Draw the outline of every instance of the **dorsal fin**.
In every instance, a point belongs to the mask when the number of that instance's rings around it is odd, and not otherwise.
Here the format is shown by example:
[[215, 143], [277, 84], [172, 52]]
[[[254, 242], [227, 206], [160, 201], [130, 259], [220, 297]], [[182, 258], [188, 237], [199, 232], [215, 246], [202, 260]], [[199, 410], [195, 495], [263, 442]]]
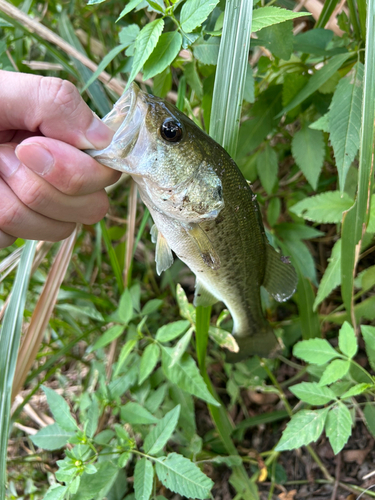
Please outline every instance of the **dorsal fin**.
[[281, 302], [285, 301], [292, 296], [296, 289], [298, 278], [295, 270], [288, 258], [284, 257], [280, 254], [268, 243], [266, 243], [266, 270], [263, 285], [266, 289], [277, 301]]

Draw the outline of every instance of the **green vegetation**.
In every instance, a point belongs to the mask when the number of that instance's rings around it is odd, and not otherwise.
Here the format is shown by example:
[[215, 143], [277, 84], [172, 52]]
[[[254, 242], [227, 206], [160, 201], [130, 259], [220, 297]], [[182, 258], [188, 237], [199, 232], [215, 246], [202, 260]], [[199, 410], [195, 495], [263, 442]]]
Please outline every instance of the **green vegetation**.
[[[290, 258], [299, 276], [298, 289], [290, 301], [280, 305], [265, 293], [262, 297], [265, 313], [285, 347], [281, 356], [271, 360], [254, 358], [232, 365], [225, 362], [225, 351], [237, 349], [229, 315], [219, 303], [211, 309], [191, 305], [195, 280], [179, 260], [159, 278], [155, 274], [154, 249], [149, 233], [152, 223], [148, 212], [138, 199], [135, 186], [129, 177], [110, 190], [111, 214], [97, 226], [79, 228], [66, 242], [54, 245], [20, 241], [3, 252], [1, 291], [3, 321], [0, 338], [0, 478], [7, 476], [6, 488], [0, 484], [0, 499], [161, 500], [175, 493], [187, 498], [218, 498], [224, 483], [234, 499], [276, 498], [275, 487], [291, 480], [281, 461], [285, 453], [303, 446], [320, 470], [320, 482], [336, 483], [314, 444], [325, 434], [335, 455], [342, 451], [357, 424], [364, 426], [375, 438], [375, 265], [371, 265], [375, 224], [373, 173], [375, 94], [375, 2], [347, 0], [333, 31], [324, 28], [336, 15], [337, 0], [326, 1], [316, 22], [307, 11], [293, 12], [295, 5], [291, 0], [254, 1], [238, 0], [132, 0], [125, 4], [104, 0], [38, 3], [28, 0], [10, 3], [0, 0], [0, 69], [63, 77], [73, 81], [94, 111], [103, 116], [134, 78], [148, 92], [171, 100], [228, 150], [256, 191], [270, 242]], [[258, 425], [268, 425], [267, 448], [252, 449], [251, 433]], [[363, 489], [349, 482], [338, 485], [359, 495]], [[251, 393], [264, 402], [249, 411]], [[13, 399], [22, 391], [10, 418], [13, 385]]]

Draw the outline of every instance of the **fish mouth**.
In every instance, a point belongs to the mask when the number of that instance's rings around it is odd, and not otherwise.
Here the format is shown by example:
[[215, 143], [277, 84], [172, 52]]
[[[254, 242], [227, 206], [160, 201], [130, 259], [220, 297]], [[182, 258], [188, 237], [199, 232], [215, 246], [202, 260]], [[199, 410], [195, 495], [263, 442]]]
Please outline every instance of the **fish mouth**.
[[102, 164], [109, 167], [122, 172], [129, 172], [129, 168], [124, 160], [131, 152], [137, 142], [138, 136], [146, 114], [146, 108], [138, 98], [140, 91], [139, 87], [133, 82], [129, 88], [118, 100], [114, 105], [113, 108], [102, 120], [105, 124], [115, 132], [112, 140], [108, 147], [100, 150], [86, 150], [85, 152]]

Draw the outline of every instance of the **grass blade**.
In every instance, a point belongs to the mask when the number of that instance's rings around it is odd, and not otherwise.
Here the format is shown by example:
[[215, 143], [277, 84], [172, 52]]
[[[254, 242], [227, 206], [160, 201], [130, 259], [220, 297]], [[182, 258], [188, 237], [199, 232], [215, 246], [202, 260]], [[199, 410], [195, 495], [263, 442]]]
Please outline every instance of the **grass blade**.
[[338, 0], [328, 0], [324, 2], [323, 8], [319, 17], [314, 27], [315, 28], [324, 28], [325, 26], [328, 22], [338, 2]]
[[11, 297], [3, 321], [0, 338], [0, 424], [1, 428], [0, 437], [0, 500], [5, 500], [5, 485], [6, 471], [7, 449], [10, 415], [11, 394], [20, 340], [22, 322], [25, 305], [27, 291], [32, 263], [37, 243], [36, 241], [28, 241], [25, 245], [20, 262], [12, 290]]
[[117, 256], [112, 245], [111, 241], [104, 219], [100, 221], [100, 226], [104, 243], [105, 243], [106, 248], [109, 255], [110, 262], [114, 273], [120, 294], [122, 294], [124, 290], [124, 285], [120, 265], [118, 261]]
[[375, 34], [375, 2], [369, 2], [367, 15], [365, 61], [361, 130], [358, 179], [359, 179], [357, 198], [352, 208], [344, 212], [342, 234], [342, 246], [343, 250], [341, 267], [342, 281], [342, 296], [346, 310], [350, 313], [353, 324], [355, 326], [353, 291], [355, 272], [360, 250], [362, 239], [366, 230], [370, 208], [370, 203], [372, 190], [374, 137], [375, 99], [375, 88], [373, 84], [375, 77], [375, 49], [373, 41]]
[[213, 96], [209, 134], [226, 149], [231, 156], [235, 156], [237, 145], [239, 126], [243, 97], [250, 43], [253, 0], [230, 0], [226, 5], [222, 38], [220, 45]]

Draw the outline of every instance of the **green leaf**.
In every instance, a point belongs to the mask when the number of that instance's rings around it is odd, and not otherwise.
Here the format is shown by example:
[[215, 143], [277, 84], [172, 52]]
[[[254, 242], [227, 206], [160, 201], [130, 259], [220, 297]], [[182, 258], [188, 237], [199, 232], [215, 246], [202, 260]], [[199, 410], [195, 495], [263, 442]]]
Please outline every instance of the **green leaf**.
[[153, 477], [154, 473], [152, 464], [147, 458], [143, 458], [137, 461], [134, 471], [134, 482], [135, 500], [149, 500], [152, 492], [153, 482]]
[[308, 444], [317, 440], [321, 434], [323, 430], [328, 411], [328, 408], [324, 409], [312, 411], [313, 410], [302, 410], [295, 414], [287, 425], [279, 442], [275, 448], [275, 451], [279, 451], [295, 449]]
[[245, 81], [243, 98], [246, 102], [250, 103], [254, 103], [255, 99], [254, 92], [254, 81], [253, 70], [250, 64], [247, 65], [246, 76]]
[[160, 349], [158, 345], [153, 343], [148, 345], [144, 351], [141, 360], [140, 364], [139, 381], [139, 386], [144, 382], [154, 369], [159, 359], [160, 353]]
[[307, 84], [282, 111], [279, 116], [291, 110], [300, 104], [321, 87], [342, 65], [351, 55], [351, 53], [345, 53], [333, 57], [318, 71], [310, 78]]
[[358, 62], [350, 74], [350, 78], [342, 78], [338, 84], [331, 103], [328, 116], [329, 122], [330, 138], [334, 152], [338, 171], [340, 187], [340, 192], [344, 191], [346, 177], [350, 166], [356, 155], [359, 147], [360, 137], [361, 116], [362, 94], [363, 68], [362, 63]]
[[128, 357], [136, 345], [137, 344], [137, 340], [135, 339], [131, 339], [125, 343], [122, 347], [114, 374], [114, 378], [115, 377], [120, 373], [121, 369], [125, 362]]
[[180, 50], [182, 42], [182, 37], [178, 31], [173, 31], [161, 35], [155, 48], [150, 56], [144, 65], [143, 74], [143, 81], [151, 78], [165, 70], [165, 68], [171, 64], [177, 56]]
[[239, 455], [235, 455], [233, 456], [216, 456], [212, 459], [210, 461], [211, 463], [220, 464], [224, 464], [228, 466], [228, 467], [239, 466], [242, 464], [242, 459]]
[[129, 321], [130, 321], [133, 315], [133, 308], [131, 295], [129, 290], [125, 289], [120, 298], [120, 300], [118, 310], [118, 314], [120, 321], [127, 325]]
[[322, 29], [315, 28], [315, 29], [306, 31], [306, 32], [296, 35], [294, 41], [294, 50], [297, 51], [308, 54], [313, 54], [325, 56], [327, 55], [326, 48], [328, 44], [332, 39], [334, 33], [330, 30]]
[[98, 402], [95, 396], [93, 396], [92, 402], [88, 409], [87, 414], [87, 424], [85, 429], [86, 431], [87, 436], [91, 438], [94, 437], [96, 431], [98, 426], [99, 416], [99, 407]]
[[299, 341], [294, 347], [293, 351], [293, 355], [309, 363], [317, 365], [322, 365], [340, 356], [326, 339], [310, 339], [309, 340]]
[[156, 340], [160, 342], [167, 342], [179, 336], [186, 331], [189, 326], [190, 326], [190, 322], [186, 320], [180, 320], [175, 322], [164, 325], [157, 330], [156, 336]]
[[318, 385], [322, 386], [331, 384], [336, 381], [343, 378], [348, 372], [350, 367], [350, 361], [346, 360], [336, 359], [331, 362], [324, 371]]
[[139, 26], [135, 24], [132, 24], [125, 27], [123, 27], [119, 33], [119, 39], [120, 43], [128, 46], [135, 42], [135, 40], [138, 35], [140, 31], [140, 30]]
[[297, 164], [314, 190], [317, 188], [318, 181], [323, 164], [325, 153], [325, 145], [322, 132], [318, 130], [314, 130], [305, 125], [302, 129], [295, 134], [292, 140], [292, 154]]
[[174, 431], [177, 425], [180, 413], [180, 405], [177, 405], [176, 407], [167, 413], [151, 431], [147, 436], [144, 442], [144, 447], [145, 453], [150, 455], [154, 455], [158, 453], [165, 446], [167, 442], [170, 438]]
[[153, 424], [158, 422], [159, 420], [154, 416], [147, 410], [139, 404], [134, 402], [128, 402], [127, 404], [121, 407], [121, 417], [126, 423], [133, 424]]
[[294, 38], [293, 33], [293, 21], [290, 20], [271, 26], [264, 28], [258, 32], [258, 43], [268, 49], [275, 56], [284, 60], [289, 60], [293, 50], [293, 42]]
[[127, 89], [140, 71], [156, 46], [164, 27], [164, 19], [156, 19], [150, 23], [146, 24], [137, 36], [135, 43], [135, 51], [132, 68], [126, 88]]
[[218, 59], [220, 42], [220, 38], [215, 37], [211, 37], [207, 40], [204, 39], [204, 37], [199, 37], [192, 47], [194, 56], [197, 60], [203, 64], [208, 65], [216, 65]]
[[35, 445], [41, 448], [48, 450], [56, 450], [61, 448], [66, 445], [71, 437], [74, 436], [74, 432], [65, 430], [58, 425], [59, 424], [54, 423], [45, 427], [41, 429], [34, 435], [29, 437]]
[[367, 390], [368, 388], [373, 387], [372, 384], [364, 383], [359, 383], [361, 384], [357, 384], [348, 390], [343, 394], [339, 397], [342, 399], [345, 399], [353, 397], [361, 394]]
[[184, 32], [188, 33], [192, 32], [195, 28], [199, 26], [206, 20], [208, 16], [216, 6], [219, 0], [187, 0], [184, 4], [181, 10], [180, 19], [181, 27]]
[[85, 471], [82, 476], [78, 492], [74, 497], [74, 500], [85, 500], [100, 499], [107, 497], [107, 493], [115, 481], [118, 474], [118, 467], [114, 465], [111, 461], [102, 461], [104, 462], [94, 464], [98, 471], [94, 474], [87, 474]]
[[193, 330], [191, 327], [178, 342], [174, 348], [173, 349], [172, 355], [172, 359], [170, 367], [171, 368], [177, 363], [179, 362], [182, 356], [185, 352], [190, 342], [192, 336]]
[[326, 114], [322, 116], [317, 120], [309, 125], [309, 128], [317, 130], [320, 130], [327, 133], [330, 131], [329, 126], [329, 113], [326, 113]]
[[106, 346], [112, 342], [114, 340], [120, 336], [121, 336], [124, 331], [124, 325], [114, 325], [104, 332], [98, 339], [91, 348], [90, 351], [93, 351]]
[[214, 484], [211, 479], [204, 475], [198, 467], [186, 458], [176, 453], [172, 453], [167, 456], [155, 460], [155, 470], [160, 481], [171, 491], [189, 498], [201, 499], [203, 500], [207, 498]]
[[305, 225], [304, 223], [300, 224], [295, 222], [289, 223], [284, 222], [276, 225], [275, 228], [276, 234], [280, 235], [283, 239], [287, 239], [291, 241], [300, 240], [306, 240], [310, 239], [317, 238], [326, 234], [316, 229], [313, 227]]
[[306, 13], [298, 13], [288, 10], [277, 7], [271, 6], [267, 6], [254, 10], [253, 15], [252, 28], [252, 32], [258, 31], [265, 27], [274, 25], [282, 22], [300, 17], [306, 15]]
[[62, 486], [55, 483], [49, 489], [43, 498], [43, 500], [62, 500], [64, 499], [68, 489], [68, 486]]
[[260, 180], [262, 185], [268, 194], [271, 194], [277, 179], [278, 169], [278, 161], [276, 152], [272, 149], [270, 145], [267, 143], [263, 151], [260, 152], [257, 156], [257, 169]]
[[375, 436], [375, 407], [373, 403], [366, 403], [364, 410], [365, 422], [368, 429], [374, 438]]
[[71, 414], [68, 403], [64, 399], [64, 398], [48, 387], [42, 386], [43, 391], [46, 395], [48, 404], [51, 411], [57, 424], [63, 429], [69, 432], [75, 432], [78, 428], [77, 423]]
[[313, 307], [315, 312], [317, 307], [341, 282], [341, 238], [333, 245], [331, 256], [328, 260], [328, 265], [322, 278], [320, 283], [315, 301]]
[[302, 383], [292, 386], [289, 389], [292, 393], [296, 395], [300, 400], [309, 404], [316, 405], [324, 405], [328, 403], [335, 398], [334, 392], [330, 389], [326, 387], [321, 387], [315, 382], [310, 383], [308, 382], [302, 382]]
[[326, 434], [329, 440], [335, 454], [339, 453], [347, 442], [351, 434], [352, 420], [349, 410], [344, 404], [340, 403], [329, 411], [325, 427]]
[[311, 221], [323, 223], [341, 223], [343, 211], [347, 210], [353, 205], [353, 200], [345, 192], [341, 195], [339, 191], [330, 191], [304, 199], [291, 207], [290, 210], [297, 215]]
[[239, 348], [237, 343], [233, 335], [232, 335], [227, 331], [217, 327], [209, 326], [209, 330], [208, 333], [211, 339], [221, 347], [227, 349], [232, 352], [238, 352]]
[[339, 332], [339, 348], [342, 353], [350, 358], [353, 358], [357, 352], [358, 348], [358, 344], [356, 336], [353, 327], [349, 323], [345, 321]]
[[189, 355], [185, 353], [178, 364], [171, 367], [173, 351], [173, 348], [162, 347], [162, 364], [163, 370], [166, 376], [170, 381], [189, 393], [198, 397], [215, 406], [220, 406], [214, 397], [210, 394], [194, 360]]
[[138, 6], [143, 0], [130, 0], [125, 7], [121, 12], [119, 16], [116, 21], [117, 22], [121, 19], [132, 10]]
[[370, 365], [374, 371], [375, 369], [375, 328], [374, 326], [366, 325], [362, 325], [361, 328], [362, 335], [364, 339], [365, 343], [366, 351], [369, 361]]

